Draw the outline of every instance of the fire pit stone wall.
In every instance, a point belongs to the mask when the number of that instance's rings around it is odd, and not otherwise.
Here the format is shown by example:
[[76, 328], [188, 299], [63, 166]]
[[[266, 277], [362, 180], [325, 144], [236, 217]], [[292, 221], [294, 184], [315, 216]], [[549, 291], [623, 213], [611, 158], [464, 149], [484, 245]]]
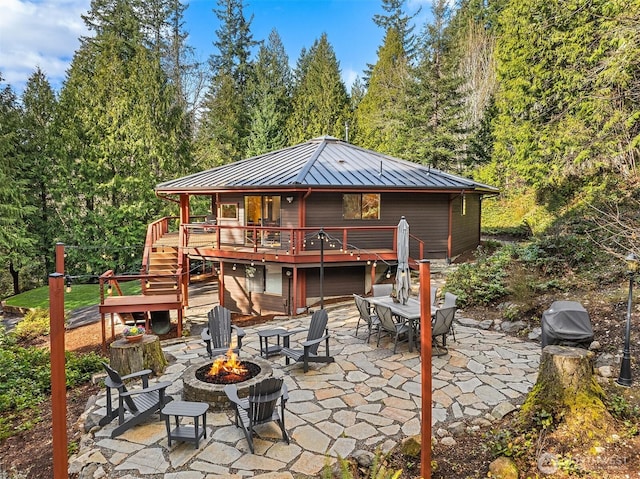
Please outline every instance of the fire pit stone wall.
[[[205, 360], [192, 365], [183, 372], [183, 400], [197, 402], [205, 402], [209, 404], [209, 410], [214, 411], [228, 410], [232, 406], [224, 392], [225, 384], [214, 384], [201, 381], [196, 378], [196, 371], [207, 364], [212, 364], [212, 360]], [[250, 379], [236, 384], [239, 397], [246, 397], [249, 392], [249, 387], [273, 375], [273, 370], [270, 363], [263, 358], [255, 357], [249, 358], [240, 358], [241, 361], [254, 363], [260, 367], [260, 372], [254, 377]]]

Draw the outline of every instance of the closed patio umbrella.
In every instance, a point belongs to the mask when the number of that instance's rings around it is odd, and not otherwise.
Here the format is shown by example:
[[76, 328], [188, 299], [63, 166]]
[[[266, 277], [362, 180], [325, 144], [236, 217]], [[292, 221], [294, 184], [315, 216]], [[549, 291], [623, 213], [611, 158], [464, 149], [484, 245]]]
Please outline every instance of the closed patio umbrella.
[[401, 304], [406, 304], [410, 295], [411, 286], [410, 281], [410, 273], [408, 261], [409, 257], [409, 226], [404, 216], [402, 216], [397, 228], [397, 253], [398, 263], [395, 281], [396, 297]]

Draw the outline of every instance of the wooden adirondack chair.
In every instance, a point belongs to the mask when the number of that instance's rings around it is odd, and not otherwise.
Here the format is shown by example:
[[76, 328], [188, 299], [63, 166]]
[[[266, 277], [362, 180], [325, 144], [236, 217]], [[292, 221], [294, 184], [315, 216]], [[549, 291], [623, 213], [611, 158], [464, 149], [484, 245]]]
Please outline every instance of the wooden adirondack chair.
[[[284, 346], [280, 352], [286, 357], [285, 361], [288, 366], [292, 358], [295, 362], [303, 361], [304, 366], [304, 372], [308, 371], [310, 362], [329, 363], [335, 360], [330, 354], [329, 347], [329, 333], [327, 325], [328, 321], [328, 316], [326, 310], [322, 309], [313, 313], [308, 331], [307, 339], [301, 343], [302, 349], [294, 349], [290, 347], [290, 336], [301, 330], [296, 330], [279, 334], [283, 338]], [[319, 345], [325, 340], [325, 355], [318, 355]]]
[[[250, 448], [251, 453], [254, 453], [253, 437], [255, 426], [273, 421], [277, 423], [281, 430], [283, 439], [289, 444], [289, 438], [285, 428], [284, 418], [285, 406], [288, 396], [288, 390], [282, 378], [267, 378], [256, 384], [249, 387], [249, 396], [240, 400], [235, 383], [224, 386], [224, 392], [232, 403], [235, 409], [235, 425], [242, 428]], [[277, 407], [278, 399], [280, 403], [280, 413]]]
[[[201, 337], [205, 344], [210, 358], [215, 356], [224, 355], [231, 348], [234, 353], [239, 355], [239, 352], [242, 346], [242, 339], [245, 335], [244, 330], [231, 323], [231, 311], [221, 305], [216, 305], [208, 314], [208, 327], [202, 331]], [[237, 340], [234, 347], [232, 349], [232, 332], [235, 331]]]
[[[174, 398], [165, 394], [166, 388], [171, 385], [171, 381], [159, 382], [150, 386], [148, 380], [151, 370], [145, 370], [122, 376], [115, 370], [105, 363], [102, 364], [109, 376], [105, 379], [105, 385], [107, 389], [107, 415], [99, 421], [99, 425], [103, 426], [111, 422], [115, 417], [119, 417], [119, 425], [111, 432], [111, 438], [115, 438], [127, 430], [143, 421], [153, 414], [159, 411]], [[143, 388], [129, 391], [123, 381], [133, 378], [141, 378]], [[115, 388], [118, 392], [118, 408], [114, 410], [112, 402], [112, 392]]]

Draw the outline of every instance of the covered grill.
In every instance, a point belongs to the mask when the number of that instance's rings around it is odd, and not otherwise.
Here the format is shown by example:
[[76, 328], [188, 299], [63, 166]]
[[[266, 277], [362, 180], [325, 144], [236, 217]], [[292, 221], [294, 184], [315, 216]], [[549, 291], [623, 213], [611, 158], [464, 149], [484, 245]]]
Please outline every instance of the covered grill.
[[541, 324], [542, 328], [542, 334], [541, 339], [543, 348], [548, 345], [559, 345], [588, 348], [593, 339], [593, 331], [588, 313], [580, 303], [573, 301], [554, 301], [549, 309], [543, 312]]

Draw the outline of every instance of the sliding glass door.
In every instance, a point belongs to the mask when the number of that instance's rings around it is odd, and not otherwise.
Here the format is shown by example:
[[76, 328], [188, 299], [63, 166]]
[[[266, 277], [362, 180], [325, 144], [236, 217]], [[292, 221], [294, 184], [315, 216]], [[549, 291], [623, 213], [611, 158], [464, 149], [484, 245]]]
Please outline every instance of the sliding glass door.
[[[280, 218], [281, 196], [253, 195], [251, 196], [245, 196], [245, 226], [276, 227], [280, 227]], [[268, 229], [260, 230], [255, 236], [252, 230], [247, 229], [245, 239], [247, 245], [253, 245], [256, 241], [261, 246], [267, 246], [280, 247], [280, 232]]]

